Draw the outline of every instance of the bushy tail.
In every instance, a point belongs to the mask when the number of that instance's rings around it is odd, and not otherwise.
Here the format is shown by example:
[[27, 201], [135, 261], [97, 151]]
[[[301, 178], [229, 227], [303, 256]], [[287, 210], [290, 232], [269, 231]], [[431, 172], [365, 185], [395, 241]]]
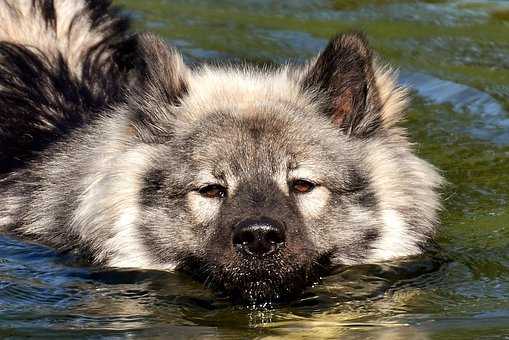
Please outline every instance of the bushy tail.
[[104, 107], [122, 100], [122, 90], [137, 78], [132, 71], [137, 60], [136, 51], [137, 39], [133, 36], [129, 36], [127, 20], [117, 15], [108, 0], [0, 0], [0, 173], [20, 167], [37, 153], [75, 128], [89, 122]]

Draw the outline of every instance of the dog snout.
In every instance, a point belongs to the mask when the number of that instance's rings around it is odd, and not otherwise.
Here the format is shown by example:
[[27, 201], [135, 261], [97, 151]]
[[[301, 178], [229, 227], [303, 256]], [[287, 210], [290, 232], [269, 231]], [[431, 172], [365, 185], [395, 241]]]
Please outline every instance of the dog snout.
[[284, 245], [285, 239], [285, 233], [284, 226], [278, 221], [268, 218], [261, 218], [257, 219], [246, 219], [242, 221], [235, 226], [232, 239], [233, 239], [233, 243], [237, 250], [244, 255], [258, 257], [263, 257], [271, 255]]

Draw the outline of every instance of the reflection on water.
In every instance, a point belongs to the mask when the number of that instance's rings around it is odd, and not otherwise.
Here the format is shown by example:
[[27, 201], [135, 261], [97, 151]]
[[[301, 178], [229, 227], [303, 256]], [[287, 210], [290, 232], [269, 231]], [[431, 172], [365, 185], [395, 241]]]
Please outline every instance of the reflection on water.
[[478, 120], [482, 121], [482, 125], [470, 126], [458, 125], [455, 130], [459, 132], [466, 132], [470, 134], [475, 138], [487, 140], [497, 144], [509, 145], [509, 115], [499, 102], [490, 95], [486, 93], [465, 85], [442, 79], [426, 74], [418, 72], [400, 72], [400, 82], [405, 86], [413, 90], [421, 97], [433, 103], [450, 105], [454, 111], [475, 117]]
[[13, 334], [21, 335], [33, 332], [62, 335], [75, 333], [94, 334], [105, 331], [109, 334], [127, 331], [137, 334], [151, 335], [155, 328], [168, 334], [180, 333], [189, 335], [224, 334], [216, 328], [224, 325], [227, 336], [233, 327], [238, 327], [239, 331], [261, 335], [284, 334], [290, 329], [303, 335], [319, 332], [324, 335], [333, 332], [347, 333], [349, 329], [363, 330], [368, 332], [393, 330], [396, 326], [407, 327], [408, 323], [384, 317], [392, 313], [404, 311], [406, 304], [411, 302], [419, 289], [440, 280], [443, 266], [447, 266], [447, 261], [440, 260], [438, 256], [425, 256], [394, 263], [338, 268], [336, 272], [302, 294], [301, 298], [289, 304], [278, 306], [245, 306], [233, 305], [184, 275], [157, 271], [111, 270], [77, 266], [72, 257], [61, 256], [44, 247], [26, 244], [6, 237], [0, 237], [0, 248], [2, 252], [0, 290], [2, 322], [9, 325]]
[[250, 1], [162, 0], [118, 0], [135, 20], [135, 29], [155, 31], [180, 48], [189, 61], [224, 58], [260, 62], [279, 62], [289, 59], [301, 61], [315, 54], [335, 32], [354, 28], [366, 31], [381, 57], [401, 68], [401, 81], [411, 86], [415, 93], [407, 124], [419, 153], [442, 169], [449, 183], [444, 192], [443, 228], [438, 240], [441, 252], [401, 262], [342, 268], [309, 289], [297, 300], [289, 304], [263, 307], [235, 306], [184, 275], [164, 272], [97, 269], [81, 264], [72, 255], [60, 256], [47, 248], [0, 236], [0, 336], [89, 336], [198, 337], [217, 336], [236, 339], [240, 337], [345, 338], [365, 339], [498, 338], [509, 335], [509, 183], [509, 80], [509, 20], [509, 6], [506, 1], [445, 0], [370, 0]]

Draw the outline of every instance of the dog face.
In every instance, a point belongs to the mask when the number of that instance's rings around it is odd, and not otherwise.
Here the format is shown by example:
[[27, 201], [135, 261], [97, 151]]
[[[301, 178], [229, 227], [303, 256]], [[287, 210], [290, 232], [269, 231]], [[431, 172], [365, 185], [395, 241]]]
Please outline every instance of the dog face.
[[145, 247], [154, 261], [187, 271], [242, 300], [255, 301], [273, 300], [293, 295], [332, 266], [377, 261], [419, 253], [433, 232], [438, 202], [435, 190], [441, 179], [432, 167], [412, 154], [402, 130], [394, 126], [401, 117], [404, 92], [395, 86], [390, 74], [375, 66], [365, 40], [355, 33], [334, 38], [318, 58], [303, 67], [283, 67], [273, 70], [204, 67], [190, 71], [176, 53], [151, 37], [145, 37], [146, 65], [150, 78], [145, 89], [132, 95], [128, 111], [131, 115], [130, 135], [151, 150], [143, 170], [136, 174], [139, 185], [138, 201], [141, 206], [137, 226]]
[[[153, 244], [149, 249], [158, 249], [158, 257], [170, 254], [164, 261], [174, 261], [174, 253], [186, 261], [177, 264], [202, 275], [210, 276], [214, 282], [238, 293], [259, 297], [283, 295], [295, 284], [302, 285], [315, 278], [318, 267], [327, 265], [333, 255], [341, 263], [357, 262], [366, 256], [369, 242], [378, 237], [373, 193], [358, 160], [358, 145], [349, 145], [344, 137], [321, 121], [310, 117], [304, 121], [316, 128], [310, 130], [307, 125], [276, 112], [262, 112], [260, 107], [255, 116], [247, 115], [239, 119], [238, 115], [224, 112], [208, 115], [187, 134], [181, 136], [181, 158], [160, 162], [160, 166], [148, 178], [143, 194], [146, 210], [151, 218], [144, 233]], [[167, 155], [175, 156], [176, 150], [168, 150]], [[172, 231], [166, 236], [165, 227]]]

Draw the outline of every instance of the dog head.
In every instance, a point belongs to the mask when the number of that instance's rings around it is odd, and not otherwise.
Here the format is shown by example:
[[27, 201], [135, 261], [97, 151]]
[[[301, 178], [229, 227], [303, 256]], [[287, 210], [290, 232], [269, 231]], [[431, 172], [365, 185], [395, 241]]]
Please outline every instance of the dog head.
[[192, 69], [187, 67], [178, 53], [149, 34], [140, 38], [148, 79], [144, 87], [131, 93], [129, 106], [124, 108], [131, 118], [126, 131], [133, 146], [143, 146], [143, 170], [135, 173], [137, 210], [135, 225], [148, 257], [156, 263], [187, 271], [243, 300], [256, 301], [278, 299], [296, 293], [332, 266], [373, 262], [417, 254], [433, 234], [439, 204], [436, 190], [441, 178], [433, 168], [413, 154], [403, 129], [397, 126], [405, 107], [405, 91], [397, 86], [389, 69], [378, 66], [363, 35], [353, 33], [336, 36], [317, 58], [302, 66], [287, 65], [271, 69], [228, 66], [202, 66]]

